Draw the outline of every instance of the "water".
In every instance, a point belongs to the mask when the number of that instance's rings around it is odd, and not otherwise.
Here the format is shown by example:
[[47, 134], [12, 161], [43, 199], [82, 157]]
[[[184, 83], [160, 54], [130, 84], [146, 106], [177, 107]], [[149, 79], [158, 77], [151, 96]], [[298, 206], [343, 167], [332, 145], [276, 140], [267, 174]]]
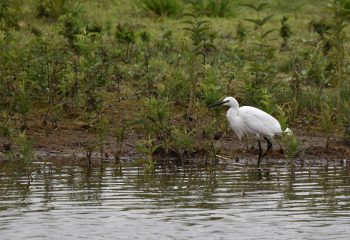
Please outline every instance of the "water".
[[27, 175], [23, 169], [10, 163], [0, 165], [0, 239], [158, 239], [314, 239], [350, 239], [350, 169], [341, 166], [331, 165], [308, 167], [296, 167], [294, 173], [282, 166], [276, 166], [264, 171], [260, 178], [255, 169], [233, 165], [172, 171], [157, 170], [156, 174], [146, 174], [140, 168], [124, 166], [120, 169], [113, 165], [96, 166], [91, 169], [79, 165], [51, 164], [36, 163], [32, 171], [32, 180], [29, 185]]

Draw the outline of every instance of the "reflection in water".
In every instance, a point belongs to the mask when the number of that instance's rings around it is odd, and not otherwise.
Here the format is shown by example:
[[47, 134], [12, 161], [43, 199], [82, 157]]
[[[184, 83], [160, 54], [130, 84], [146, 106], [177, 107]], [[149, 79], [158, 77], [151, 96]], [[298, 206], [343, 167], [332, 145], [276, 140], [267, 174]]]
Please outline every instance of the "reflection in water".
[[32, 173], [32, 180], [29, 184], [25, 170], [13, 163], [0, 164], [0, 233], [2, 239], [25, 239], [100, 238], [109, 239], [152, 238], [156, 236], [163, 238], [183, 239], [192, 238], [201, 239], [216, 238], [231, 239], [235, 237], [244, 238], [317, 238], [315, 237], [346, 239], [350, 233], [350, 178], [349, 170], [341, 166], [331, 165], [313, 167], [301, 166], [290, 169], [275, 167], [257, 172], [257, 169], [241, 168], [233, 165], [202, 168], [189, 167], [185, 170], [170, 171], [166, 169], [158, 169], [155, 174], [145, 174], [140, 168], [125, 166], [106, 165], [94, 168], [87, 168], [83, 166], [46, 163], [36, 163]]

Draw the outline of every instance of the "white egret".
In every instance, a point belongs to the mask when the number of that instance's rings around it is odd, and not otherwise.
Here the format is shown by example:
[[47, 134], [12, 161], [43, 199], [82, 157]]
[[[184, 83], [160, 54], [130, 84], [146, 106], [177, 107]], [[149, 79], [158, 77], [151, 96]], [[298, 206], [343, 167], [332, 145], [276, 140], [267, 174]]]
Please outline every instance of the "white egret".
[[[259, 149], [258, 166], [258, 169], [260, 165], [260, 161], [272, 147], [270, 139], [283, 133], [280, 124], [274, 117], [263, 111], [257, 108], [249, 106], [245, 106], [239, 107], [239, 104], [235, 98], [231, 97], [227, 97], [223, 100], [209, 106], [209, 108], [221, 105], [225, 105], [229, 107], [226, 115], [230, 126], [239, 138], [240, 139], [245, 136], [253, 136], [257, 138], [258, 145]], [[266, 139], [267, 145], [267, 150], [263, 153], [260, 140], [262, 138]], [[285, 132], [291, 131], [288, 128]]]

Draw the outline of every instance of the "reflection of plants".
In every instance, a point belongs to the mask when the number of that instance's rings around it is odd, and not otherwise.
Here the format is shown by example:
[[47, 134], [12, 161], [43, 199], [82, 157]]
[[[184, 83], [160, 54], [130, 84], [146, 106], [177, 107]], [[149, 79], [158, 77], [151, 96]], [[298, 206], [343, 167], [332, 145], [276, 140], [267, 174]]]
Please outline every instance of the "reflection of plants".
[[25, 166], [25, 170], [27, 173], [28, 182], [32, 181], [31, 180], [31, 168], [33, 160], [35, 160], [35, 154], [33, 148], [33, 144], [31, 140], [29, 140], [25, 132], [26, 131], [19, 133], [17, 137], [15, 139], [18, 149], [18, 160]]

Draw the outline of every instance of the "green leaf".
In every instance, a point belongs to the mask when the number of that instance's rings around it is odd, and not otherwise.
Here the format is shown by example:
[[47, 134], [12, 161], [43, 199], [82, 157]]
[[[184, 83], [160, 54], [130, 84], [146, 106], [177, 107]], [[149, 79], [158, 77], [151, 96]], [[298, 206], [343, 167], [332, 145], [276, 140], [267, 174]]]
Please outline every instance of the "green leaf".
[[246, 18], [244, 19], [243, 20], [254, 23], [254, 24], [259, 25], [260, 20]]
[[265, 38], [271, 33], [275, 31], [277, 29], [271, 29], [267, 31], [262, 34], [262, 38], [264, 39]]
[[247, 7], [256, 11], [258, 11], [257, 7], [253, 6], [255, 5], [249, 4], [241, 4], [241, 6], [246, 7]]
[[269, 5], [269, 4], [264, 2], [264, 3], [259, 4], [256, 8], [258, 12], [259, 11], [262, 11], [265, 7]]
[[272, 18], [273, 14], [272, 14], [268, 16], [267, 16], [261, 20], [260, 19], [260, 24], [258, 25], [262, 26]]

